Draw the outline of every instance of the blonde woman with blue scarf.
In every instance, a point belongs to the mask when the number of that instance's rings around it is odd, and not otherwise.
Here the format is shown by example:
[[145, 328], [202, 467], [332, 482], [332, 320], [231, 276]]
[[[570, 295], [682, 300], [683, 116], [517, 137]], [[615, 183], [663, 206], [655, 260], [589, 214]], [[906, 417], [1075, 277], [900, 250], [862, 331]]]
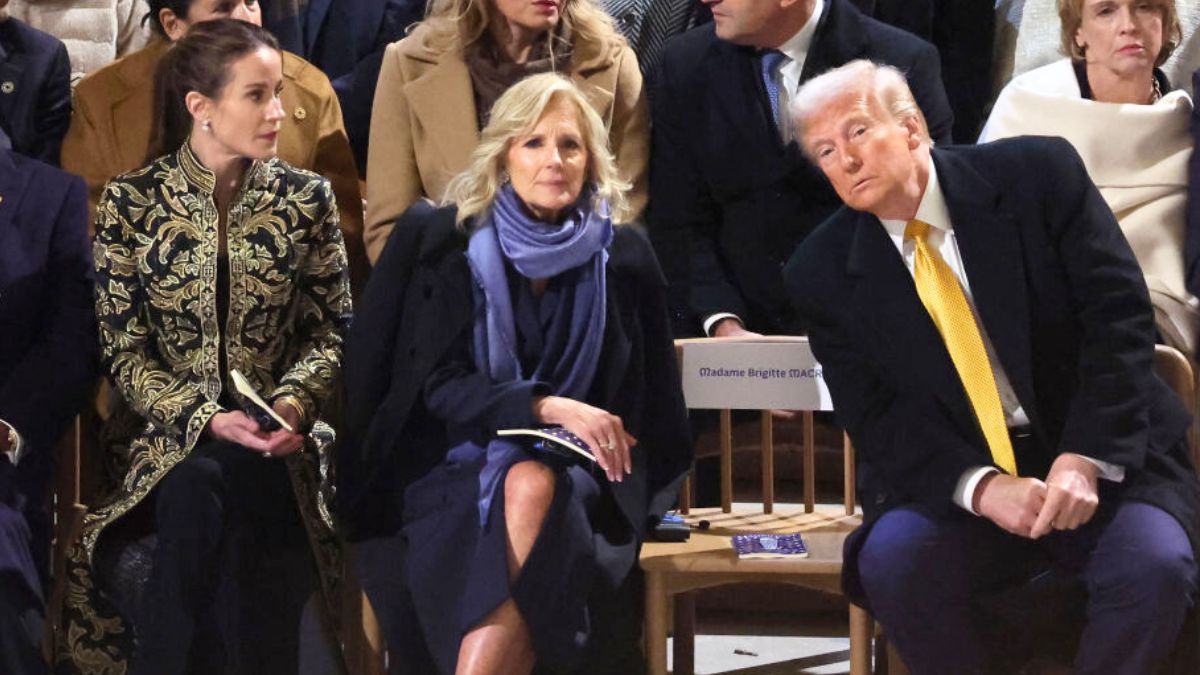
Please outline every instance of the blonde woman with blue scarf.
[[[691, 445], [668, 324], [663, 277], [643, 233], [621, 223], [629, 210], [600, 119], [571, 80], [548, 73], [523, 80], [498, 99], [469, 169], [451, 182], [447, 204], [418, 203], [398, 220], [373, 275], [347, 346], [348, 441], [339, 458], [339, 509], [355, 547], [358, 572], [384, 627], [392, 659], [421, 673], [511, 673], [632, 673], [642, 669], [636, 554], [652, 518], [671, 506], [691, 458]], [[497, 433], [498, 429], [556, 427], [575, 435], [595, 453], [596, 463], [567, 461]]]

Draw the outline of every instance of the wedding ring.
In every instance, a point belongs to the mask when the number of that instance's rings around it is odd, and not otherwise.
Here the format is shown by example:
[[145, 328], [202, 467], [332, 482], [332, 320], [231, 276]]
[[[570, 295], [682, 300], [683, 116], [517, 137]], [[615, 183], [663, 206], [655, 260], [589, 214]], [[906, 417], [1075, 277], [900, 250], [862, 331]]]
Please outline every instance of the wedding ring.
[[607, 450], [613, 450], [616, 444], [614, 440], [610, 439], [601, 447]]

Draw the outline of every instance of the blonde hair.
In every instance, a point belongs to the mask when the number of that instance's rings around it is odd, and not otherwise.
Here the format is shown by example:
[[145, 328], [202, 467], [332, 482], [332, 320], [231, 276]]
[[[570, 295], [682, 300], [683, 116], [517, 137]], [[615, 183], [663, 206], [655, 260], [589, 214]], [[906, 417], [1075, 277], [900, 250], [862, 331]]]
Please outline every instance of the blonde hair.
[[[1074, 61], [1085, 61], [1084, 49], [1076, 43], [1075, 37], [1082, 24], [1084, 0], [1056, 0], [1061, 27], [1060, 52]], [[1164, 35], [1164, 43], [1155, 61], [1155, 66], [1162, 66], [1182, 41], [1182, 30], [1174, 0], [1149, 0], [1151, 4], [1161, 11], [1162, 15]]]
[[[428, 26], [435, 36], [445, 42], [452, 49], [462, 50], [482, 40], [489, 38], [488, 28], [492, 19], [491, 12], [496, 11], [495, 0], [430, 0], [423, 23]], [[610, 16], [592, 0], [563, 0], [560, 19], [561, 25], [571, 33], [573, 43], [577, 45], [581, 42], [600, 44], [617, 41], [624, 44], [624, 39], [617, 32]]]
[[570, 79], [556, 73], [544, 73], [528, 77], [509, 88], [496, 102], [492, 109], [489, 123], [482, 131], [468, 168], [453, 178], [447, 186], [443, 204], [456, 204], [458, 208], [456, 221], [461, 227], [464, 221], [487, 210], [491, 205], [504, 181], [506, 156], [514, 140], [529, 133], [554, 101], [565, 100], [574, 105], [583, 142], [589, 154], [586, 180], [593, 186], [595, 204], [606, 200], [614, 223], [624, 222], [632, 215], [624, 193], [632, 186], [619, 176], [614, 157], [608, 146], [608, 133], [602, 120]]
[[[890, 115], [893, 121], [900, 123], [911, 120], [915, 123], [920, 139], [929, 145], [933, 145], [924, 116], [902, 72], [892, 66], [859, 59], [828, 71], [801, 86], [790, 105], [790, 114], [802, 139], [805, 120], [836, 98], [851, 92], [859, 96], [863, 105], [868, 107], [872, 98]], [[810, 150], [801, 144], [806, 156]]]

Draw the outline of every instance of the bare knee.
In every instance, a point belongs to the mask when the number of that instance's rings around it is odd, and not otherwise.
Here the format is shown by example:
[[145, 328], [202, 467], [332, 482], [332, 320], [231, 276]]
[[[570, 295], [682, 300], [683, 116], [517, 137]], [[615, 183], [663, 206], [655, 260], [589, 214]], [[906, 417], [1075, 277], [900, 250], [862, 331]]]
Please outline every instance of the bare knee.
[[554, 472], [543, 463], [531, 461], [524, 461], [516, 464], [509, 469], [505, 482], [505, 505], [506, 519], [511, 525], [516, 521], [523, 525], [532, 524], [538, 526], [549, 509], [554, 496], [556, 479]]

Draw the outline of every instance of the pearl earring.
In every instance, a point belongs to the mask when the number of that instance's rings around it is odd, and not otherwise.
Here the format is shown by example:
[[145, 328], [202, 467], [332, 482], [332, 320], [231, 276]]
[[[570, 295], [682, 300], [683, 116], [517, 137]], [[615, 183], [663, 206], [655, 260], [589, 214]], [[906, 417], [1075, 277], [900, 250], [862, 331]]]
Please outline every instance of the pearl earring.
[[212, 129], [211, 128], [211, 121], [209, 120], [204, 120], [202, 124], [202, 128], [207, 132], [211, 133]]

